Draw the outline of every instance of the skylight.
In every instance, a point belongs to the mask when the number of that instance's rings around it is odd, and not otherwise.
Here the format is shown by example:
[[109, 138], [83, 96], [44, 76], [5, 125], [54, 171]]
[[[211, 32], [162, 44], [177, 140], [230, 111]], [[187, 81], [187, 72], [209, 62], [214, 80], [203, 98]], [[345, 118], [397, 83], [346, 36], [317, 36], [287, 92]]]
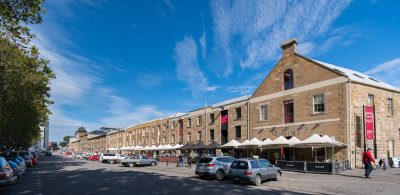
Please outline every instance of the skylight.
[[375, 79], [371, 77], [368, 79], [375, 81], [376, 82], [380, 82], [380, 81]]
[[359, 77], [359, 78], [363, 78], [363, 79], [365, 78], [359, 75], [354, 73], [353, 75]]

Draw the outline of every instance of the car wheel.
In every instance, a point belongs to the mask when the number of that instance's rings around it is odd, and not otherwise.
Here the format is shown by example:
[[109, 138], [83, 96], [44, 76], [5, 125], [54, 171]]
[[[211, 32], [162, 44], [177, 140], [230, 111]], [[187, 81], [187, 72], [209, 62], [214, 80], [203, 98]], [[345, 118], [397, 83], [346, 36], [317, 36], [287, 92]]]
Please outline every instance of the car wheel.
[[112, 164], [115, 162], [112, 160], [110, 160], [109, 163]]
[[134, 164], [133, 163], [129, 163], [129, 167], [132, 168], [134, 167]]
[[151, 162], [150, 164], [151, 166], [155, 166], [156, 165], [155, 162]]
[[259, 186], [261, 183], [261, 176], [259, 175], [257, 175], [255, 180], [254, 185]]
[[223, 171], [219, 170], [216, 172], [216, 178], [219, 182], [220, 181], [224, 178], [224, 174]]
[[278, 170], [275, 175], [274, 181], [275, 179], [275, 181], [279, 181], [281, 176], [281, 174]]

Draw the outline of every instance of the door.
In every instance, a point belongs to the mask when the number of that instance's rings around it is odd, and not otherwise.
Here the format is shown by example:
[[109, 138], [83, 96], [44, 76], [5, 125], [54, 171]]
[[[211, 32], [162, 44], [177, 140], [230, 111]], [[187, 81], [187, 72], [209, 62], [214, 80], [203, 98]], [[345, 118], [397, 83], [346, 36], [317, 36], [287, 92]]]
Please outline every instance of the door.
[[389, 157], [393, 157], [394, 153], [394, 142], [395, 141], [391, 140], [389, 142]]

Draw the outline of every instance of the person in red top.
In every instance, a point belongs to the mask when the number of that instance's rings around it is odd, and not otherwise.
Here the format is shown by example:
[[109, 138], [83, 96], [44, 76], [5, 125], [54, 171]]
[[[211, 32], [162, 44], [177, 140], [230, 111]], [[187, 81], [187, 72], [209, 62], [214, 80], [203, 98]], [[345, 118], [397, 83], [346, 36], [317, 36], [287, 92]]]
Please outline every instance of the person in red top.
[[374, 160], [371, 154], [372, 149], [370, 148], [369, 147], [365, 153], [364, 151], [363, 158], [363, 162], [365, 166], [365, 178], [370, 179], [370, 177], [369, 176], [373, 169], [372, 164], [373, 162], [374, 164]]

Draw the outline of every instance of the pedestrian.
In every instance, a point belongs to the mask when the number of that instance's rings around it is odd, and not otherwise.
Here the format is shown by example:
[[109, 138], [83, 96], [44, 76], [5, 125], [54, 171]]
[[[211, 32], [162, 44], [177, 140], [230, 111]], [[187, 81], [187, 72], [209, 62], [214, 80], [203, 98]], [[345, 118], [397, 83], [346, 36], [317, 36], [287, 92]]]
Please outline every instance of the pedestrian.
[[183, 168], [183, 156], [181, 155], [179, 155], [178, 159], [179, 157], [179, 165], [177, 166], [182, 166]]
[[189, 153], [188, 158], [188, 167], [191, 168], [192, 162], [192, 157]]
[[364, 151], [363, 157], [363, 161], [365, 168], [365, 178], [367, 179], [371, 179], [370, 176], [371, 171], [372, 173], [373, 167], [372, 163], [374, 163], [374, 160], [371, 154], [372, 149], [370, 148], [369, 147], [365, 153]]

